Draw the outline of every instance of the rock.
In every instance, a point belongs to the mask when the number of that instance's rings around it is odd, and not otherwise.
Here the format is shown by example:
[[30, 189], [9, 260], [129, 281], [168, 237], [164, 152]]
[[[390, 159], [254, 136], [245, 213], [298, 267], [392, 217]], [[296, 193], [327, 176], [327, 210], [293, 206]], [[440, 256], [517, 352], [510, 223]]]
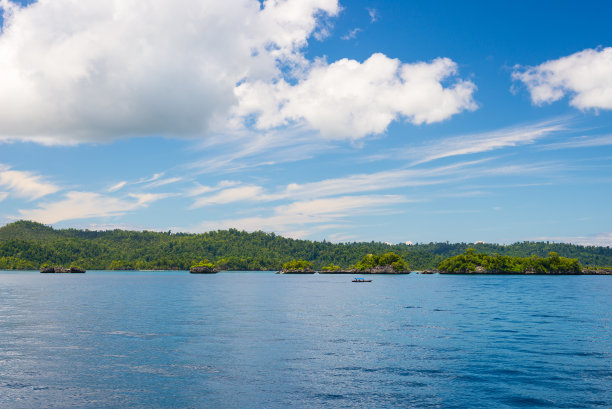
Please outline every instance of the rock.
[[589, 275], [612, 275], [612, 268], [604, 268], [590, 269], [586, 268], [582, 270], [582, 274]]
[[305, 269], [285, 269], [281, 270], [281, 274], [313, 274], [316, 272], [312, 269], [308, 268], [303, 268]]
[[433, 270], [424, 270], [419, 273], [421, 274], [434, 274], [438, 272], [434, 270]]
[[85, 273], [86, 271], [87, 270], [77, 267], [72, 267], [68, 268], [60, 267], [54, 267], [48, 266], [46, 267], [41, 267], [40, 269], [40, 273], [57, 273], [55, 274], [62, 273]]
[[386, 266], [378, 266], [364, 270], [358, 272], [364, 273], [373, 274], [410, 274], [411, 270], [402, 270], [396, 271], [389, 265]]
[[213, 274], [218, 273], [219, 270], [213, 267], [203, 266], [196, 266], [198, 267], [193, 267], [190, 269], [190, 273], [193, 274]]
[[340, 269], [338, 270], [324, 270], [319, 272], [319, 274], [354, 274], [358, 272], [356, 269]]

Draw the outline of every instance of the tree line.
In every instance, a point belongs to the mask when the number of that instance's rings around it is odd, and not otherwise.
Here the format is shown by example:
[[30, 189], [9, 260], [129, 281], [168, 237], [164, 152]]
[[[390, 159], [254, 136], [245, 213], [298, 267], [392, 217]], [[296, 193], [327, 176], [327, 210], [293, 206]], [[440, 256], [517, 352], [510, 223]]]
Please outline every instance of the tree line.
[[561, 257], [576, 258], [584, 266], [612, 266], [612, 248], [543, 242], [522, 242], [509, 245], [461, 243], [419, 243], [412, 245], [374, 242], [332, 243], [325, 241], [314, 241], [290, 239], [272, 233], [258, 232], [250, 233], [233, 229], [196, 234], [165, 232], [113, 230], [97, 231], [73, 229], [57, 229], [38, 223], [26, 221], [20, 221], [0, 227], [0, 269], [37, 269], [46, 264], [69, 267], [78, 266], [89, 270], [98, 269], [138, 269], [142, 270], [171, 269], [186, 270], [203, 260], [225, 270], [280, 270], [284, 264], [292, 260], [307, 260], [316, 271], [328, 266], [345, 268], [357, 265], [368, 254], [394, 253], [403, 259], [410, 270], [434, 269], [445, 259], [459, 255], [471, 247], [482, 254], [516, 257], [547, 257], [550, 252], [557, 252]]

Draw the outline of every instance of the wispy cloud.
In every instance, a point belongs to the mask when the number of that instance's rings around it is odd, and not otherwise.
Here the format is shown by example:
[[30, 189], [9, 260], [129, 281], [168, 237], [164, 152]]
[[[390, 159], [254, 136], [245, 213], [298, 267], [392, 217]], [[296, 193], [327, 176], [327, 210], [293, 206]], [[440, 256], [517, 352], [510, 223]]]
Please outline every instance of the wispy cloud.
[[6, 189], [13, 195], [30, 200], [35, 200], [57, 192], [62, 188], [53, 183], [45, 181], [44, 177], [28, 171], [23, 171], [11, 170], [10, 167], [0, 164], [0, 185]]
[[540, 148], [546, 150], [568, 149], [579, 148], [584, 148], [606, 146], [612, 145], [612, 135], [599, 135], [597, 136], [582, 136], [573, 138], [567, 141], [542, 145]]
[[107, 189], [107, 192], [115, 192], [121, 189], [126, 186], [127, 182], [128, 181], [122, 181], [113, 185]]
[[351, 30], [346, 34], [340, 37], [343, 40], [349, 40], [354, 39], [356, 38], [358, 33], [362, 31], [363, 30], [359, 28], [355, 28]]
[[153, 182], [149, 183], [142, 187], [149, 189], [150, 188], [155, 188], [183, 181], [183, 177], [171, 177], [173, 178], [159, 179]]
[[391, 206], [411, 201], [405, 197], [398, 195], [371, 195], [369, 196], [344, 196], [331, 198], [297, 201], [290, 204], [274, 207], [272, 216], [259, 216], [202, 223], [199, 229], [203, 231], [233, 227], [250, 231], [260, 230], [277, 232], [289, 237], [300, 238], [308, 236], [314, 232], [329, 228], [330, 223], [336, 224], [345, 222], [352, 217], [367, 214], [371, 215], [383, 212]]
[[538, 140], [568, 130], [569, 118], [557, 118], [537, 123], [500, 129], [483, 133], [462, 135], [438, 140], [433, 143], [409, 148], [404, 150], [399, 154], [406, 158], [412, 159], [414, 165], [450, 157], [488, 152], [500, 149], [534, 143]]
[[47, 224], [53, 224], [61, 221], [101, 217], [118, 216], [130, 211], [145, 207], [156, 201], [169, 197], [169, 194], [130, 194], [121, 198], [103, 195], [98, 193], [78, 191], [71, 191], [65, 194], [64, 199], [40, 204], [38, 208], [34, 209], [25, 209], [19, 210], [21, 217], [30, 220], [36, 221]]
[[226, 204], [236, 202], [266, 201], [269, 200], [266, 196], [264, 189], [260, 186], [246, 185], [244, 186], [234, 187], [223, 190], [213, 195], [201, 197], [196, 199], [190, 208], [191, 209], [213, 204]]
[[191, 208], [196, 208], [216, 204], [225, 204], [237, 202], [267, 202], [284, 200], [297, 201], [316, 198], [325, 198], [344, 195], [350, 195], [412, 187], [420, 187], [446, 184], [489, 175], [506, 175], [529, 174], [533, 175], [544, 172], [553, 172], [559, 169], [557, 164], [500, 165], [489, 165], [490, 159], [468, 161], [427, 169], [407, 169], [403, 168], [365, 174], [357, 174], [300, 184], [294, 183], [275, 189], [267, 189], [261, 186], [247, 185], [223, 189], [200, 186], [200, 191], [204, 194], [217, 192], [211, 195], [196, 197]]
[[542, 241], [550, 241], [557, 242], [570, 243], [587, 246], [605, 246], [612, 247], [612, 232], [597, 233], [599, 234], [580, 236], [552, 236], [546, 237], [546, 236], [534, 238], [533, 240]]
[[372, 23], [376, 22], [380, 19], [380, 15], [379, 11], [375, 8], [368, 8], [370, 7], [366, 8], [366, 9], [370, 18], [370, 22]]
[[319, 138], [302, 128], [298, 127], [290, 129], [286, 129], [282, 131], [276, 130], [261, 132], [245, 132], [237, 130], [235, 133], [225, 134], [210, 138], [197, 147], [197, 151], [203, 151], [207, 153], [204, 158], [190, 163], [186, 167], [191, 173], [233, 173], [253, 168], [277, 165], [282, 163], [293, 162], [311, 159], [318, 154], [331, 150], [335, 147], [333, 142]]

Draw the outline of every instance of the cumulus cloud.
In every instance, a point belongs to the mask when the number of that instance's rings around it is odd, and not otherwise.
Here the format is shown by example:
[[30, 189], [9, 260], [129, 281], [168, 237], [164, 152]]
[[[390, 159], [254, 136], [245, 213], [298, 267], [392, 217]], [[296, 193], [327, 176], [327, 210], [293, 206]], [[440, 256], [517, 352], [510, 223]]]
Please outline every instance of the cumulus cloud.
[[298, 67], [306, 61], [300, 51], [316, 28], [321, 16], [333, 16], [339, 12], [338, 0], [305, 0], [295, 1], [267, 0], [262, 4], [255, 0], [167, 0], [152, 2], [145, 0], [58, 0], [37, 2], [26, 7], [19, 7], [11, 1], [3, 0], [0, 5], [6, 12], [0, 44], [0, 139], [32, 140], [43, 143], [71, 143], [125, 136], [159, 134], [171, 136], [200, 134], [210, 129], [216, 120], [224, 117], [235, 102], [234, 86], [245, 79], [274, 79], [282, 72], [278, 65]]
[[532, 102], [537, 105], [554, 102], [567, 95], [571, 96], [570, 105], [580, 109], [612, 109], [612, 47], [596, 49], [587, 49], [568, 56], [546, 62], [534, 67], [517, 67], [512, 75], [514, 80], [522, 81], [527, 87], [531, 95]]
[[354, 139], [384, 131], [391, 121], [402, 117], [415, 124], [438, 122], [464, 110], [476, 109], [472, 97], [475, 87], [473, 82], [457, 79], [449, 86], [444, 85], [457, 73], [456, 63], [446, 58], [439, 58], [429, 63], [406, 64], [377, 53], [362, 63], [345, 58], [330, 64], [322, 60], [312, 61], [306, 58], [305, 49], [311, 36], [324, 37], [330, 30], [329, 19], [341, 11], [337, 0], [225, 0], [160, 0], [153, 3], [147, 0], [66, 0], [40, 1], [23, 8], [8, 0], [0, 0], [0, 6], [5, 12], [0, 45], [0, 140], [28, 140], [46, 144], [70, 144], [134, 136], [159, 135], [174, 137], [200, 136], [215, 131], [232, 132], [249, 127], [255, 116], [256, 128], [267, 129], [287, 125], [305, 125], [326, 137]]
[[446, 87], [441, 83], [457, 74], [457, 64], [447, 58], [438, 58], [429, 63], [404, 64], [377, 52], [362, 63], [346, 58], [330, 64], [324, 61], [317, 61], [295, 86], [283, 80], [273, 83], [261, 81], [244, 83], [237, 87], [236, 93], [241, 103], [235, 113], [241, 117], [256, 117], [256, 128], [267, 129], [291, 123], [304, 123], [311, 128], [320, 131], [324, 137], [358, 139], [370, 134], [378, 134], [384, 132], [390, 123], [398, 118], [403, 118], [414, 124], [432, 123], [442, 121], [462, 111], [477, 109], [472, 96], [476, 88], [472, 82], [458, 79], [450, 86]]
[[36, 221], [46, 224], [51, 224], [67, 220], [84, 219], [88, 218], [101, 217], [116, 216], [124, 214], [129, 211], [145, 207], [154, 202], [170, 196], [167, 194], [131, 194], [123, 198], [108, 196], [92, 192], [71, 191], [66, 194], [64, 199], [56, 201], [43, 203], [36, 209], [30, 209], [20, 210], [21, 217], [25, 219]]
[[12, 170], [8, 167], [0, 164], [0, 185], [11, 192], [15, 196], [31, 200], [35, 200], [56, 192], [60, 190], [60, 187], [52, 183], [45, 181], [43, 177], [32, 172]]

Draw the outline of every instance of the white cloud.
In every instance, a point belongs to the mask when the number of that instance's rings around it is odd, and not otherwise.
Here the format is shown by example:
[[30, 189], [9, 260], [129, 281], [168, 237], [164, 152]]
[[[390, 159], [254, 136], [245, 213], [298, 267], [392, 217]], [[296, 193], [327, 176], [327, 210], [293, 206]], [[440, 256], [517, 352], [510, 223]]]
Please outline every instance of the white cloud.
[[542, 149], [552, 150], [559, 149], [563, 149], [584, 148], [606, 146], [612, 145], [612, 134], [610, 135], [584, 136], [576, 137], [564, 142], [561, 142], [544, 145], [543, 144]]
[[344, 196], [332, 198], [298, 201], [290, 204], [274, 207], [272, 216], [261, 216], [204, 223], [199, 227], [203, 230], [225, 229], [232, 227], [249, 231], [263, 230], [277, 232], [288, 237], [301, 238], [313, 233], [330, 227], [329, 223], [343, 223], [349, 218], [365, 214], [372, 215], [383, 212], [391, 206], [410, 201], [404, 197], [397, 195], [371, 195], [369, 196]]
[[120, 198], [102, 195], [98, 193], [90, 192], [71, 191], [66, 194], [63, 200], [42, 203], [39, 208], [33, 209], [20, 210], [21, 217], [46, 224], [53, 224], [61, 221], [99, 217], [117, 216], [124, 214], [129, 211], [145, 207], [154, 202], [170, 196], [166, 194], [131, 194], [124, 198]]
[[173, 178], [160, 179], [150, 183], [144, 186], [144, 188], [154, 188], [167, 185], [170, 184], [176, 183], [181, 181], [184, 179], [181, 177], [171, 177]]
[[533, 240], [543, 241], [544, 240], [558, 242], [570, 243], [587, 246], [603, 246], [612, 247], [612, 232], [606, 232], [592, 235], [578, 236], [552, 237], [539, 237]]
[[380, 18], [380, 14], [378, 10], [374, 8], [366, 8], [367, 11], [370, 18], [370, 22], [373, 23], [379, 20]]
[[268, 200], [266, 199], [263, 187], [250, 185], [251, 186], [242, 186], [226, 189], [214, 195], [197, 198], [191, 207], [191, 209], [213, 204], [226, 204], [235, 202]]
[[186, 196], [198, 196], [223, 189], [224, 188], [235, 186], [241, 183], [234, 181], [229, 181], [225, 180], [220, 182], [215, 186], [204, 186], [199, 183], [195, 182], [192, 188], [188, 189], [186, 192]]
[[[294, 183], [289, 184], [276, 190], [268, 190], [261, 186], [253, 185], [246, 185], [224, 189], [219, 185], [215, 187], [203, 186], [198, 184], [188, 196], [196, 196], [213, 192], [219, 192], [212, 195], [196, 198], [190, 208], [196, 208], [209, 205], [242, 202], [266, 202], [286, 200], [301, 202], [311, 199], [318, 199], [336, 196], [357, 194], [406, 187], [428, 186], [447, 183], [463, 179], [482, 176], [483, 170], [477, 166], [487, 161], [482, 160], [459, 163], [447, 166], [428, 169], [396, 169], [366, 174], [357, 174], [300, 184]], [[516, 165], [516, 167], [510, 166], [493, 167], [486, 170], [486, 173], [511, 174], [541, 170], [541, 167]]]
[[535, 141], [567, 129], [567, 119], [553, 119], [534, 124], [505, 128], [483, 133], [462, 135], [439, 140], [432, 144], [411, 147], [400, 154], [400, 156], [414, 159], [416, 164], [428, 162], [433, 160], [455, 156], [479, 153], [510, 147], [534, 143]]
[[115, 192], [119, 190], [124, 187], [127, 183], [127, 181], [121, 181], [112, 186], [107, 189], [108, 192]]
[[325, 16], [335, 16], [340, 10], [337, 0], [267, 0], [262, 5], [257, 0], [161, 0], [154, 2], [147, 0], [66, 0], [40, 1], [25, 7], [3, 0], [0, 5], [5, 10], [0, 45], [0, 140], [29, 140], [49, 144], [63, 144], [141, 135], [189, 136], [202, 134], [223, 121], [236, 100], [233, 89], [241, 81], [261, 80], [272, 81], [285, 74], [280, 67], [290, 67], [295, 73], [308, 63], [301, 52]]
[[0, 202], [1, 202], [6, 199], [9, 195], [9, 193], [7, 192], [0, 192]]
[[456, 74], [457, 64], [447, 58], [439, 58], [429, 63], [402, 64], [399, 60], [389, 58], [383, 54], [375, 54], [362, 63], [354, 60], [344, 59], [329, 64], [324, 61], [317, 61], [295, 86], [283, 80], [273, 83], [262, 81], [246, 82], [237, 87], [236, 93], [241, 105], [234, 111], [238, 117], [256, 117], [256, 128], [268, 129], [293, 123], [303, 123], [312, 129], [317, 130], [325, 137], [336, 139], [358, 139], [371, 134], [379, 134], [385, 131], [389, 124], [396, 119], [403, 118], [415, 124], [432, 123], [442, 121], [462, 111], [477, 109], [472, 96], [476, 88], [472, 82], [458, 79], [449, 87], [444, 87], [443, 82]]
[[612, 109], [612, 47], [596, 49], [587, 49], [568, 56], [546, 62], [534, 67], [517, 67], [512, 75], [513, 79], [521, 81], [526, 85], [531, 95], [532, 102], [537, 105], [554, 102], [567, 95], [571, 96], [570, 105], [580, 109]]
[[343, 40], [348, 40], [355, 39], [358, 33], [362, 31], [363, 30], [359, 28], [355, 28], [351, 30], [346, 34], [340, 37]]
[[35, 174], [31, 172], [11, 170], [10, 168], [0, 164], [0, 186], [10, 190], [12, 194], [18, 197], [34, 200], [56, 192], [60, 190], [60, 187], [50, 182], [46, 182], [42, 176]]

